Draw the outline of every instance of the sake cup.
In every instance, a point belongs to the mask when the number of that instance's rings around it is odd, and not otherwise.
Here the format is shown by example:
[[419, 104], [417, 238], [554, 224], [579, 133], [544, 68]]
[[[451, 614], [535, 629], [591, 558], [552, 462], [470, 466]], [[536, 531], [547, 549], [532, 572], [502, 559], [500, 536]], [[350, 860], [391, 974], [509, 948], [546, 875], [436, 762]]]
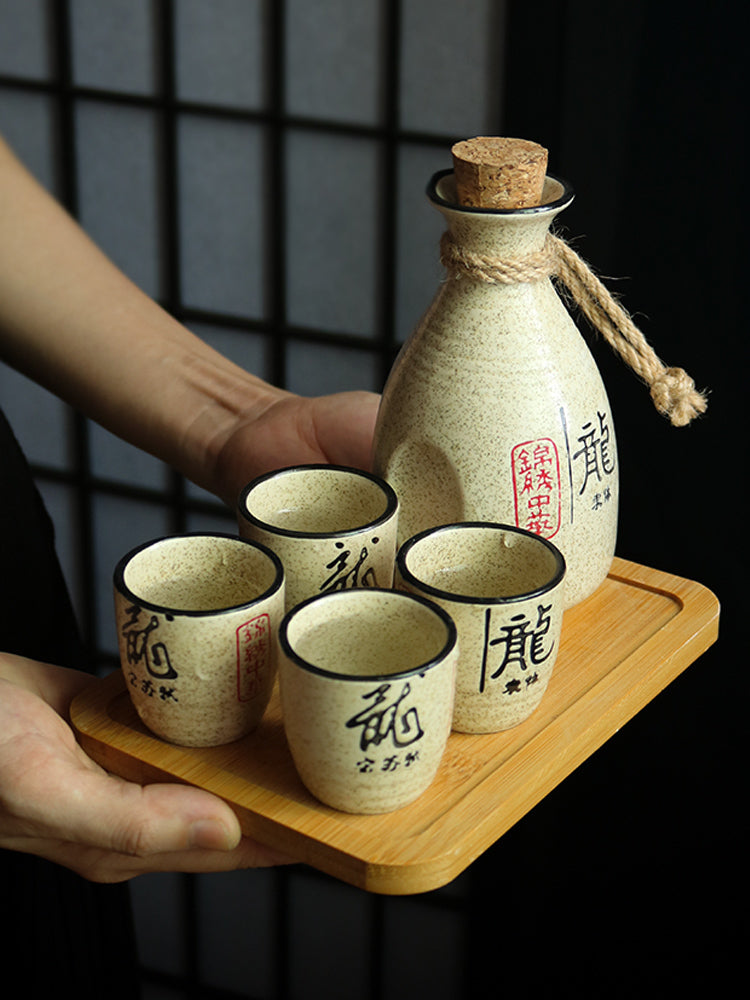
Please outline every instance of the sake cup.
[[239, 535], [262, 543], [278, 554], [284, 566], [287, 610], [316, 594], [361, 587], [392, 587], [397, 540], [398, 501], [395, 493], [388, 483], [372, 474], [344, 466], [324, 465], [306, 465], [283, 469], [263, 475], [247, 485], [241, 494], [238, 506]]
[[457, 649], [455, 625], [444, 611], [425, 598], [392, 590], [356, 589], [316, 596], [294, 608], [284, 618], [279, 632], [280, 650], [279, 678], [284, 726], [294, 763], [306, 788], [323, 803], [343, 812], [366, 814], [391, 812], [417, 799], [434, 780], [451, 730]]
[[160, 538], [137, 547], [119, 561], [114, 572], [115, 613], [121, 664], [132, 702], [143, 723], [160, 738], [191, 748], [219, 745], [239, 739], [257, 727], [268, 704], [277, 671], [277, 631], [284, 612], [284, 584], [282, 563], [274, 553], [258, 544], [220, 533], [203, 533]]
[[558, 652], [564, 604], [565, 560], [560, 552], [550, 541], [523, 529], [499, 523], [466, 522], [429, 528], [406, 541], [399, 550], [396, 563], [396, 588], [428, 597], [449, 613], [457, 626], [460, 649], [457, 672], [453, 730], [468, 733], [488, 733], [508, 729], [526, 720], [542, 701]]

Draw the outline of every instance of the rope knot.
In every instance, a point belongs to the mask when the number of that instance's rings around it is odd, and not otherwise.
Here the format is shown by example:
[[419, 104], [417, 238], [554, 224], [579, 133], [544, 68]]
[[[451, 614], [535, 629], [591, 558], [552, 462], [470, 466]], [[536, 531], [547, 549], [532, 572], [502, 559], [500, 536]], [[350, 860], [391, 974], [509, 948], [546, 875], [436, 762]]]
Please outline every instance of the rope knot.
[[696, 416], [706, 410], [707, 404], [705, 397], [696, 390], [694, 381], [682, 368], [670, 367], [657, 376], [650, 387], [650, 394], [657, 410], [668, 417], [674, 426], [685, 426]]

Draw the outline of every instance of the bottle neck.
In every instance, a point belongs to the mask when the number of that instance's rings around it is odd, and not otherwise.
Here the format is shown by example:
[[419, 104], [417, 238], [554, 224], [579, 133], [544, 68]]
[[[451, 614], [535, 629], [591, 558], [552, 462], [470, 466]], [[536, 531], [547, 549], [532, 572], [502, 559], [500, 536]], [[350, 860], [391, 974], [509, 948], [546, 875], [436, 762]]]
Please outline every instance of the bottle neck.
[[570, 204], [574, 196], [569, 184], [550, 175], [545, 180], [542, 204], [534, 207], [509, 210], [480, 209], [457, 204], [455, 179], [452, 171], [444, 171], [433, 177], [428, 188], [428, 195], [433, 204], [443, 215], [455, 243], [470, 252], [510, 259], [536, 253], [541, 251], [553, 219]]
[[470, 253], [511, 260], [526, 257], [542, 250], [554, 214], [527, 217], [511, 216], [468, 216], [452, 212], [442, 211], [455, 244]]

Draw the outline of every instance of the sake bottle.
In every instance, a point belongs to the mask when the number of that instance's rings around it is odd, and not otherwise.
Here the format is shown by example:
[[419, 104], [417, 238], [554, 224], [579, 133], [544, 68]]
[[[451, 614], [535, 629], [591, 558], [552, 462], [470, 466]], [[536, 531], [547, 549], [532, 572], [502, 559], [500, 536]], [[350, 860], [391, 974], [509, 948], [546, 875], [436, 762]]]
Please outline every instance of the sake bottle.
[[527, 140], [480, 137], [453, 146], [454, 169], [438, 172], [428, 184], [428, 198], [447, 223], [440, 250], [447, 273], [427, 311], [400, 352], [385, 385], [375, 432], [374, 469], [394, 487], [400, 501], [399, 542], [435, 525], [471, 521], [500, 522], [524, 528], [555, 543], [567, 561], [566, 607], [588, 597], [606, 577], [615, 551], [618, 504], [618, 458], [611, 409], [599, 371], [586, 344], [552, 282], [548, 234], [552, 221], [571, 204], [574, 195], [569, 183], [547, 173], [547, 150]]

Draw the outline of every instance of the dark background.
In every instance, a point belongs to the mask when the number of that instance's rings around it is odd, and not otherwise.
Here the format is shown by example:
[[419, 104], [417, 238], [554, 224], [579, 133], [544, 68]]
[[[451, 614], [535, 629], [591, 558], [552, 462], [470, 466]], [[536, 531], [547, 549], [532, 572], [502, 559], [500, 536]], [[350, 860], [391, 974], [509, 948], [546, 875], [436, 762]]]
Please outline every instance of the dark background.
[[[496, 60], [502, 75], [497, 131], [539, 141], [550, 150], [550, 170], [572, 182], [577, 199], [560, 219], [566, 234], [627, 307], [665, 364], [683, 367], [709, 395], [708, 412], [687, 428], [674, 428], [656, 412], [644, 386], [599, 338], [584, 332], [608, 388], [618, 440], [621, 492], [618, 556], [701, 582], [723, 603], [719, 641], [467, 870], [458, 887], [405, 900], [373, 898], [306, 870], [238, 873], [226, 879], [146, 879], [135, 888], [145, 959], [182, 948], [174, 975], [168, 965], [143, 970], [150, 997], [228, 997], [230, 993], [209, 987], [199, 931], [199, 916], [215, 892], [217, 912], [242, 931], [270, 912], [274, 997], [289, 997], [320, 949], [338, 948], [337, 962], [356, 966], [351, 996], [376, 999], [410, 994], [429, 980], [432, 1000], [524, 990], [529, 997], [564, 991], [586, 997], [669, 997], [705, 986], [721, 997], [734, 987], [747, 928], [744, 906], [746, 841], [744, 748], [747, 656], [741, 632], [747, 503], [744, 472], [745, 334], [738, 315], [745, 296], [744, 177], [746, 136], [745, 55], [739, 3], [661, 0], [512, 0], [497, 4], [498, 24], [504, 16], [506, 47]], [[75, 170], [70, 143], [74, 101], [124, 98], [71, 88], [68, 2], [47, 3], [57, 63], [49, 83], [6, 77], [0, 84], [13, 91], [52, 93], [59, 102], [62, 195], [75, 211]], [[165, 53], [160, 93], [131, 103], [164, 112], [166, 140], [175, 120], [169, 60], [173, 2], [154, 3]], [[462, 993], [436, 982], [441, 966], [428, 928], [453, 927], [466, 960]], [[284, 283], [275, 284], [271, 321], [253, 327], [274, 342], [273, 374], [281, 382], [284, 338], [325, 340], [325, 331], [290, 330], [284, 319]], [[79, 423], [76, 438], [81, 537], [90, 541], [91, 493], [115, 488], [90, 476], [85, 426]], [[282, 156], [283, 94], [275, 86], [268, 109], [256, 116], [275, 137], [273, 156]], [[399, 138], [396, 85], [376, 133], [389, 159]], [[269, 3], [272, 83], [282, 76], [276, 61], [286, 5]], [[170, 479], [170, 500], [178, 519], [193, 511], [181, 483]], [[394, 37], [404, 4], [385, 0], [380, 5]], [[446, 136], [412, 135], [410, 141], [449, 153]], [[173, 235], [173, 188], [165, 184], [163, 209]], [[178, 249], [168, 240], [166, 274], [176, 276]], [[232, 962], [243, 971], [247, 948], [227, 947]], [[69, 483], [54, 469], [37, 469], [40, 481]], [[180, 306], [177, 281], [168, 281], [166, 306]], [[224, 322], [228, 317], [175, 311], [185, 319]], [[383, 354], [394, 345], [392, 329], [382, 332]], [[354, 352], [364, 350], [361, 336], [345, 341]], [[165, 177], [175, 148], [165, 141]], [[348, 930], [354, 946], [348, 954], [339, 941]], [[155, 499], [145, 490], [133, 492], [145, 505]], [[82, 565], [91, 568], [91, 554], [84, 540]], [[398, 220], [387, 221], [386, 250]], [[93, 573], [83, 573], [82, 587], [93, 589]], [[387, 327], [392, 289], [382, 303]], [[360, 928], [373, 929], [363, 945]]]
[[736, 972], [748, 923], [740, 900], [746, 887], [746, 779], [744, 749], [747, 654], [741, 631], [748, 500], [744, 490], [746, 341], [739, 314], [745, 298], [744, 191], [747, 109], [737, 4], [616, 2], [512, 4], [506, 131], [545, 142], [550, 150], [550, 169], [571, 181], [579, 196], [562, 220], [579, 251], [608, 281], [666, 364], [683, 367], [710, 396], [707, 414], [686, 428], [675, 428], [654, 412], [647, 390], [603, 342], [588, 338], [607, 385], [617, 428], [622, 495], [617, 555], [702, 582], [721, 600], [720, 640], [476, 864], [473, 876], [490, 891], [492, 917], [478, 921], [477, 958], [484, 984], [504, 979], [495, 962], [502, 941], [514, 941], [513, 982], [531, 987], [568, 985], [586, 996], [672, 996], [692, 985], [723, 993]]

